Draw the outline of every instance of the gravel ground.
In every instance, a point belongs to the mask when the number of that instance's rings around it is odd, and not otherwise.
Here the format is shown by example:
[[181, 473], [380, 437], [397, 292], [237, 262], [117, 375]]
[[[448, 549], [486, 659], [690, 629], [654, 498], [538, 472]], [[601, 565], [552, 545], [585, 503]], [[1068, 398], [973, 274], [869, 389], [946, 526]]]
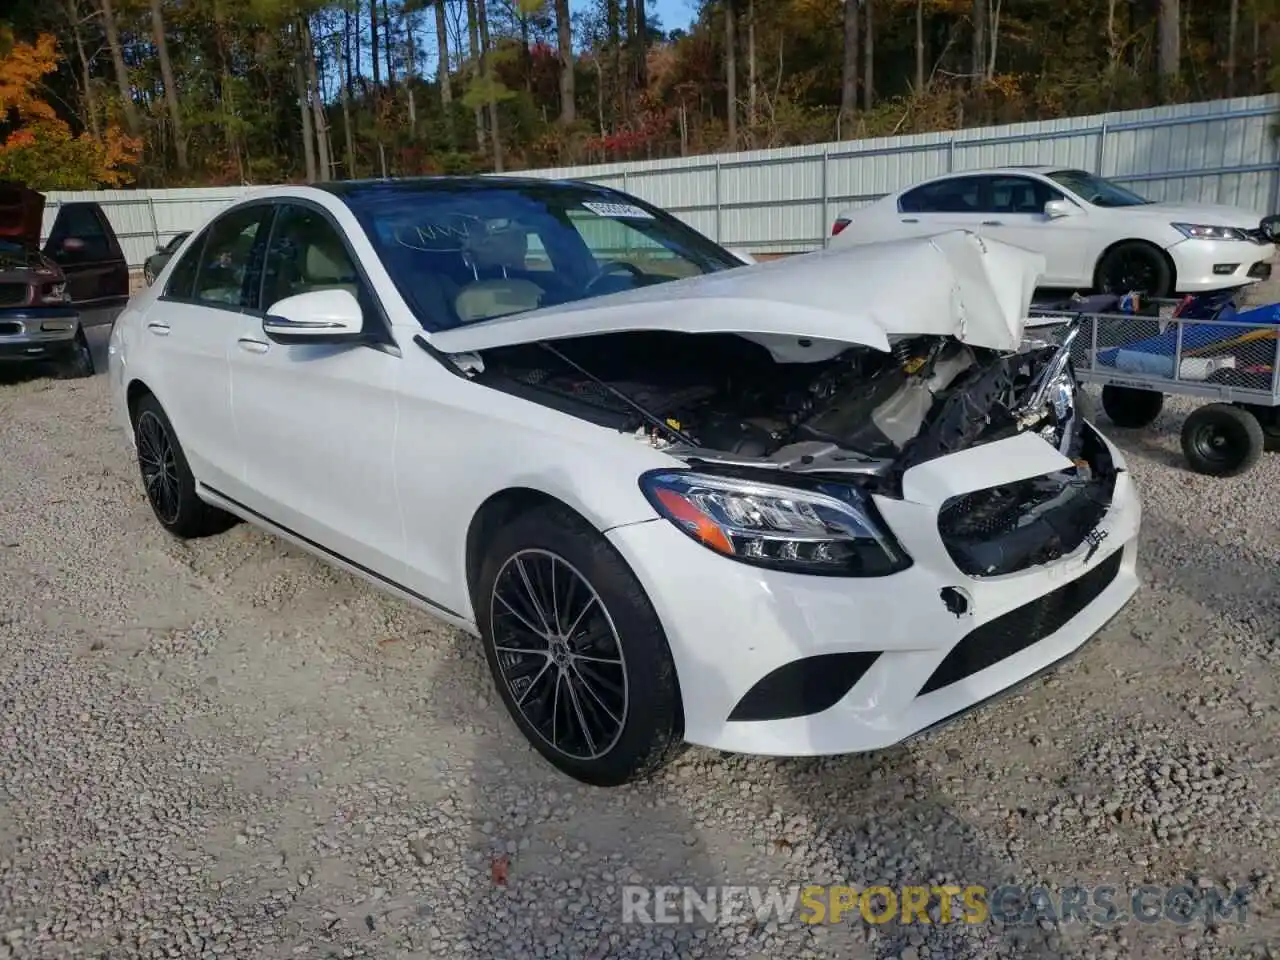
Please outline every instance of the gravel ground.
[[[1156, 426], [1140, 432], [1114, 430], [1145, 496], [1144, 587], [1126, 611], [1061, 672], [932, 736], [880, 754], [815, 761], [758, 760], [692, 750], [655, 782], [613, 792], [578, 787], [538, 760], [500, 711], [477, 644], [246, 525], [194, 545], [169, 540], [153, 521], [120, 436], [108, 428], [105, 377], [68, 383], [38, 378], [0, 384], [0, 571], [0, 960], [12, 957], [472, 957], [947, 958], [1274, 957], [1266, 945], [1280, 943], [1280, 764], [1280, 592], [1280, 455], [1235, 481], [1201, 479], [1182, 468], [1175, 433], [1186, 407], [1172, 403]], [[1006, 881], [1060, 888], [1112, 884], [1121, 903], [1139, 884], [1254, 887], [1247, 922], [982, 925], [757, 923], [623, 926], [619, 884], [998, 884]]]

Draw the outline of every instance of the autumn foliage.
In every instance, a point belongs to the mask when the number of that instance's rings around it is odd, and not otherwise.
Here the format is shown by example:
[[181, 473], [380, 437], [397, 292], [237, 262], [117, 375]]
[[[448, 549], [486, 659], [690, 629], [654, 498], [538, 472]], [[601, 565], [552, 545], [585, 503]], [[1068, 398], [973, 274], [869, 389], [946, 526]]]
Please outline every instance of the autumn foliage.
[[109, 126], [100, 140], [85, 132], [77, 136], [38, 91], [45, 77], [57, 70], [60, 60], [56, 39], [51, 34], [40, 34], [34, 43], [13, 43], [7, 55], [0, 59], [0, 130], [4, 135], [0, 145], [0, 179], [18, 181], [37, 189], [89, 189], [102, 186], [119, 186], [132, 181], [129, 167], [139, 159], [141, 142], [124, 136], [115, 126]]

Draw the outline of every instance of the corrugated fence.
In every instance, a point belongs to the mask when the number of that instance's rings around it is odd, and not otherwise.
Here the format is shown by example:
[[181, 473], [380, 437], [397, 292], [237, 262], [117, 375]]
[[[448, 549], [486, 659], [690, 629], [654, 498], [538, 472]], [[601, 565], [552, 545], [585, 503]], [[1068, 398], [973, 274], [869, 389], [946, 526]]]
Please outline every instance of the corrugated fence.
[[[1056, 164], [1084, 168], [1112, 178], [1153, 199], [1216, 202], [1269, 212], [1280, 211], [1280, 94], [950, 132], [655, 161], [526, 171], [530, 175], [588, 180], [617, 187], [671, 211], [693, 227], [724, 244], [755, 253], [803, 252], [823, 246], [835, 215], [923, 179], [948, 172], [1001, 165]], [[175, 233], [197, 227], [220, 208], [252, 191], [253, 186], [162, 190], [121, 190], [49, 193], [44, 225], [47, 233], [60, 202], [82, 199], [99, 200], [120, 236], [130, 263], [135, 266]]]

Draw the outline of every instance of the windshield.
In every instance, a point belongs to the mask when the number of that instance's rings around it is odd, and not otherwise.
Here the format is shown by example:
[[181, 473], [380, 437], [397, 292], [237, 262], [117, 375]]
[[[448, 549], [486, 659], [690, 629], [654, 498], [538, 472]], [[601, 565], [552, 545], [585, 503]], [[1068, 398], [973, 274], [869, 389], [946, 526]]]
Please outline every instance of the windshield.
[[670, 215], [604, 188], [564, 183], [509, 184], [461, 181], [453, 183], [396, 183], [371, 185], [343, 192], [394, 282], [424, 327], [433, 331], [744, 265], [736, 257]]
[[1153, 202], [1106, 179], [1081, 170], [1063, 170], [1049, 173], [1048, 177], [1093, 205], [1101, 207], [1119, 207], [1149, 204]]

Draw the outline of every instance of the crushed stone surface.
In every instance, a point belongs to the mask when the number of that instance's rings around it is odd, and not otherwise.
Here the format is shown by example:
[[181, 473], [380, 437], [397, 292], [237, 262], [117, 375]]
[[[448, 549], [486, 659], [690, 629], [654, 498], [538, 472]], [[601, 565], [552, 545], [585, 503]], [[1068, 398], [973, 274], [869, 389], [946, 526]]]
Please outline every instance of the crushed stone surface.
[[[1140, 593], [1120, 617], [1059, 672], [930, 736], [878, 754], [818, 760], [760, 760], [691, 749], [652, 783], [608, 792], [576, 785], [539, 760], [503, 714], [476, 643], [248, 525], [187, 545], [167, 537], [153, 520], [122, 437], [109, 426], [105, 376], [77, 382], [26, 376], [0, 384], [0, 957], [9, 958], [714, 958], [1259, 958], [1276, 956], [1280, 827], [1280, 454], [1239, 479], [1211, 480], [1186, 471], [1176, 441], [1188, 404], [1170, 401], [1156, 425], [1137, 432], [1105, 427], [1125, 450], [1145, 501]], [[1122, 909], [1143, 884], [1190, 894], [1250, 886], [1247, 914], [1177, 922], [1173, 899], [1156, 922], [1055, 922], [1037, 908], [1012, 923], [866, 923], [855, 909], [838, 924], [780, 923], [766, 912], [730, 923], [622, 924], [622, 886], [626, 885], [1019, 885], [1062, 897], [1069, 888], [1111, 886]]]

